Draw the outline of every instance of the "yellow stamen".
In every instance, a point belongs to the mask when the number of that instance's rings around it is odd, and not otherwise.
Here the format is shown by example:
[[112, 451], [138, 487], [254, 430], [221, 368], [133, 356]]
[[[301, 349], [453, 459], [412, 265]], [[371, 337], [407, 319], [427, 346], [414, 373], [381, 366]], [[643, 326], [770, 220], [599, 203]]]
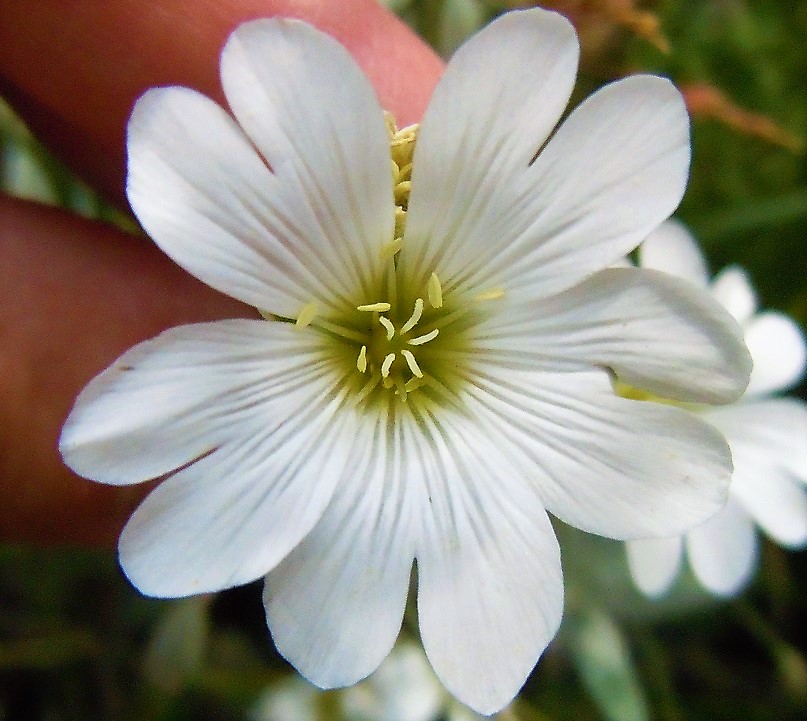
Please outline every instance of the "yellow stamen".
[[381, 375], [385, 379], [389, 377], [391, 367], [395, 359], [395, 353], [389, 353], [384, 359], [381, 366]]
[[296, 327], [300, 329], [307, 327], [314, 319], [318, 310], [318, 306], [316, 302], [311, 302], [304, 306], [301, 310], [296, 320]]
[[289, 322], [290, 319], [282, 317], [260, 308], [257, 308], [258, 311], [263, 318], [268, 321], [276, 321]]
[[406, 211], [402, 208], [396, 205], [395, 210], [395, 223], [394, 238], [402, 238], [405, 229]]
[[427, 284], [427, 291], [429, 300], [432, 307], [436, 309], [441, 308], [443, 303], [442, 292], [442, 288], [438, 277], [436, 273], [432, 273]]
[[411, 181], [402, 181], [397, 184], [394, 189], [395, 205], [403, 205], [408, 199], [411, 188]]
[[400, 170], [398, 165], [395, 161], [391, 159], [391, 166], [393, 181], [393, 185], [397, 185], [399, 181], [400, 175]]
[[505, 296], [505, 292], [503, 288], [493, 288], [478, 295], [474, 297], [474, 300], [482, 302], [484, 301], [500, 299]]
[[424, 302], [422, 298], [417, 298], [415, 302], [413, 312], [411, 316], [401, 329], [400, 332], [402, 335], [410, 331], [419, 321], [422, 315], [424, 307]]
[[365, 335], [349, 328], [327, 321], [324, 319], [319, 319], [317, 323], [318, 328], [328, 331], [338, 336], [355, 342], [362, 343], [365, 341], [366, 337]]
[[411, 378], [404, 386], [404, 390], [408, 393], [410, 393], [418, 388], [424, 384], [425, 382], [421, 376]]
[[412, 352], [405, 349], [401, 351], [401, 352], [409, 367], [412, 372], [416, 377], [421, 378], [423, 377], [423, 373], [420, 368]]
[[381, 375], [373, 375], [354, 398], [353, 401], [354, 405], [357, 405], [367, 397], [378, 384], [381, 380]]
[[411, 179], [411, 175], [413, 164], [410, 162], [400, 167], [398, 170], [396, 183], [399, 182], [406, 181]]
[[415, 124], [398, 130], [394, 128], [390, 134], [390, 144], [391, 156], [398, 166], [401, 168], [412, 162], [413, 152], [417, 137], [418, 125]]
[[403, 237], [398, 237], [390, 242], [383, 245], [380, 250], [380, 255], [383, 260], [388, 260], [392, 258], [401, 250], [403, 243]]
[[407, 392], [405, 388], [405, 384], [403, 383], [402, 379], [398, 378], [395, 381], [396, 391], [395, 389], [395, 394], [400, 396], [402, 401], [405, 402], [407, 401]]
[[360, 350], [357, 360], [357, 368], [361, 373], [365, 373], [367, 368], [367, 358], [366, 356], [367, 352], [367, 348], [364, 344]]
[[392, 323], [389, 319], [381, 315], [378, 319], [380, 323], [386, 330], [386, 337], [388, 341], [394, 337], [395, 331], [394, 325]]
[[417, 346], [422, 345], [436, 338], [439, 333], [439, 329], [436, 328], [431, 331], [421, 336], [412, 339], [408, 341], [408, 344]]
[[391, 307], [390, 303], [384, 302], [378, 302], [376, 303], [357, 306], [357, 310], [371, 312], [375, 311], [380, 312], [384, 312], [389, 311]]
[[390, 112], [384, 109], [383, 115], [389, 136], [392, 138], [397, 130], [396, 120], [394, 115]]

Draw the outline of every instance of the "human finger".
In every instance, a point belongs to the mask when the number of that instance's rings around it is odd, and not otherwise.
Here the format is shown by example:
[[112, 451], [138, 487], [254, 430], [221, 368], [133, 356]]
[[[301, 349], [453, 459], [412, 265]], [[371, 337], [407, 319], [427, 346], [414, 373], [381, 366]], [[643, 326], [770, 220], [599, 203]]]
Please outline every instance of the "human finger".
[[10, 99], [37, 135], [105, 195], [122, 205], [125, 170], [124, 142], [126, 121], [136, 98], [149, 86], [177, 84], [192, 87], [223, 103], [218, 74], [218, 55], [228, 34], [240, 23], [251, 18], [281, 15], [304, 19], [337, 38], [352, 53], [373, 84], [384, 107], [393, 112], [403, 124], [419, 119], [443, 65], [434, 53], [398, 19], [374, 0], [166, 0], [148, 5], [140, 0], [86, 0], [78, 4], [59, 0], [40, 0], [35, 3], [0, 0], [0, 90]]

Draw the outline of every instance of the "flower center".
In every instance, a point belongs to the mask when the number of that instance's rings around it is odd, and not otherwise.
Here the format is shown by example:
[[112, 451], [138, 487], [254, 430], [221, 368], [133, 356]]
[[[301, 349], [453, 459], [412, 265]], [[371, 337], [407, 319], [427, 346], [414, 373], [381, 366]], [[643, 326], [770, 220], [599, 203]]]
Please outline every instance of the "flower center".
[[411, 183], [412, 161], [418, 126], [397, 129], [391, 114], [385, 115], [389, 136], [395, 207], [395, 225], [392, 239], [379, 249], [386, 268], [374, 297], [366, 298], [363, 303], [337, 317], [320, 315], [317, 303], [312, 302], [302, 308], [295, 320], [263, 314], [268, 318], [295, 322], [298, 329], [322, 333], [327, 340], [326, 347], [337, 363], [339, 374], [349, 388], [353, 403], [359, 407], [374, 403], [407, 402], [415, 391], [419, 399], [439, 400], [441, 404], [456, 401], [459, 386], [467, 376], [466, 365], [469, 355], [469, 330], [479, 319], [487, 302], [501, 297], [504, 291], [493, 289], [471, 298], [451, 291], [446, 296], [437, 273], [432, 273], [423, 287], [416, 287], [398, 272], [398, 255], [402, 248]]
[[[367, 343], [361, 345], [356, 360], [356, 371], [368, 377], [358, 396], [359, 402], [380, 384], [384, 388], [393, 390], [405, 401], [408, 394], [429, 382], [434, 382], [435, 378], [428, 377], [418, 361], [418, 356], [429, 358], [428, 349], [424, 348], [427, 344], [433, 344], [440, 334], [439, 320], [446, 320], [441, 314], [429, 313], [424, 321], [425, 300], [419, 296], [414, 301], [410, 316], [402, 321], [402, 315], [393, 312], [391, 303], [379, 302], [357, 307], [358, 311], [371, 314], [367, 330]], [[431, 310], [437, 310], [443, 306], [439, 279], [433, 273], [428, 288], [433, 291], [429, 300]]]

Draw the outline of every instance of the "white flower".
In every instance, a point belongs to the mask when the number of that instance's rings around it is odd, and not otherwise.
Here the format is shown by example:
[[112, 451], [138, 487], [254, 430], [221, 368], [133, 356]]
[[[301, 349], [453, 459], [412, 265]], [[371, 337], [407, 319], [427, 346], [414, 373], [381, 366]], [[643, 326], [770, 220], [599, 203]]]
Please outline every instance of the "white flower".
[[252, 721], [338, 721], [342, 719], [353, 721], [435, 721], [440, 718], [449, 721], [479, 721], [484, 718], [457, 702], [449, 696], [434, 674], [422, 650], [409, 640], [398, 642], [383, 662], [370, 676], [350, 688], [324, 694], [301, 678], [295, 677], [275, 683], [262, 693], [251, 715]]
[[422, 651], [411, 642], [399, 642], [376, 671], [361, 683], [344, 691], [341, 698], [344, 718], [354, 721], [434, 721], [450, 702], [428, 663]]
[[[682, 401], [732, 401], [743, 389], [750, 366], [735, 322], [707, 294], [664, 274], [630, 268], [607, 269], [673, 212], [684, 191], [689, 160], [688, 121], [680, 94], [664, 79], [638, 76], [608, 85], [576, 109], [550, 137], [573, 88], [579, 48], [571, 25], [555, 13], [533, 10], [503, 16], [457, 51], [435, 92], [417, 135], [404, 237], [396, 241], [389, 134], [374, 91], [340, 44], [298, 20], [253, 21], [236, 29], [223, 50], [220, 76], [233, 117], [204, 96], [181, 86], [149, 90], [137, 103], [128, 127], [129, 199], [146, 232], [180, 265], [209, 285], [261, 310], [267, 320], [231, 320], [174, 328], [128, 352], [83, 391], [63, 429], [60, 451], [73, 470], [103, 483], [128, 484], [170, 474], [135, 511], [119, 539], [120, 561], [129, 578], [145, 594], [168, 597], [213, 591], [266, 576], [265, 611], [276, 646], [307, 678], [324, 688], [352, 684], [374, 670], [391, 649], [400, 627], [414, 559], [417, 563], [419, 624], [424, 648], [440, 680], [460, 699], [480, 712], [494, 712], [513, 697], [560, 624], [563, 592], [558, 546], [546, 511], [584, 530], [619, 538], [675, 534], [707, 518], [723, 503], [731, 466], [726, 442], [710, 426], [679, 408], [629, 401], [612, 393], [612, 377]], [[405, 205], [409, 180], [395, 188]], [[396, 181], [411, 169], [395, 165]]]
[[[804, 338], [795, 322], [779, 312], [756, 313], [757, 301], [746, 275], [739, 267], [728, 267], [716, 276], [710, 286], [713, 296], [733, 314], [742, 327], [754, 364], [747, 392], [738, 403], [719, 408], [704, 408], [700, 414], [722, 432], [730, 445], [735, 465], [727, 506], [711, 519], [683, 536], [627, 542], [629, 568], [638, 587], [649, 595], [657, 595], [668, 589], [679, 573], [684, 547], [695, 576], [706, 589], [717, 595], [731, 595], [741, 590], [750, 579], [756, 564], [758, 539], [754, 526], [755, 522], [773, 539], [786, 547], [797, 548], [807, 543], [807, 405], [794, 398], [770, 398], [772, 393], [788, 388], [803, 377], [807, 355]], [[690, 233], [678, 223], [670, 220], [653, 233], [640, 247], [640, 266], [671, 272], [702, 287], [708, 286], [708, 273], [700, 251]]]

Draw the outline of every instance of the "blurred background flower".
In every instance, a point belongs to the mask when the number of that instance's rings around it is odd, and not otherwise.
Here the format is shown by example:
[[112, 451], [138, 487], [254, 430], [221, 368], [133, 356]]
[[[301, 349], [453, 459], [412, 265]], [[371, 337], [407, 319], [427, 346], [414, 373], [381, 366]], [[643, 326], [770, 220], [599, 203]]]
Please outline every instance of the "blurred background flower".
[[639, 266], [673, 274], [710, 290], [713, 296], [737, 318], [754, 362], [750, 383], [742, 399], [726, 406], [695, 409], [724, 435], [732, 450], [734, 469], [727, 505], [711, 519], [679, 537], [635, 540], [626, 543], [630, 571], [638, 587], [649, 596], [660, 595], [669, 589], [678, 574], [685, 549], [696, 579], [713, 594], [733, 596], [750, 581], [758, 563], [758, 543], [755, 524], [782, 546], [797, 549], [807, 544], [807, 404], [798, 399], [774, 397], [802, 380], [807, 362], [807, 348], [799, 328], [786, 314], [759, 310], [756, 295], [745, 272], [738, 266], [725, 267], [710, 283], [707, 268], [696, 242], [683, 225], [671, 220], [663, 224], [644, 241], [638, 252]]

